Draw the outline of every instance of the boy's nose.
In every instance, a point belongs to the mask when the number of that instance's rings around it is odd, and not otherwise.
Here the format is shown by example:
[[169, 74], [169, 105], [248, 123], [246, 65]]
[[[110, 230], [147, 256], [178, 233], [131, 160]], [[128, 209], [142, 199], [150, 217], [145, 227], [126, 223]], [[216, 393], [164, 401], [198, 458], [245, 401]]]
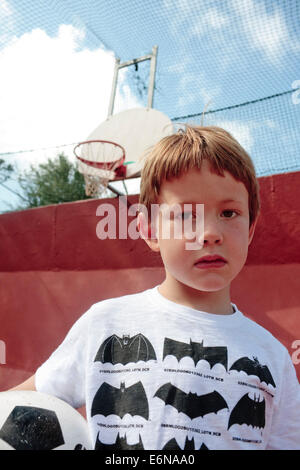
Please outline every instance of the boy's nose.
[[203, 242], [204, 246], [206, 244], [211, 244], [220, 243], [221, 241], [221, 237], [206, 237], [208, 238], [204, 238]]
[[216, 223], [208, 222], [207, 224], [204, 220], [204, 230], [202, 234], [199, 234], [198, 241], [198, 243], [206, 245], [214, 244], [218, 243], [219, 244], [222, 242], [223, 238], [222, 234], [218, 227]]

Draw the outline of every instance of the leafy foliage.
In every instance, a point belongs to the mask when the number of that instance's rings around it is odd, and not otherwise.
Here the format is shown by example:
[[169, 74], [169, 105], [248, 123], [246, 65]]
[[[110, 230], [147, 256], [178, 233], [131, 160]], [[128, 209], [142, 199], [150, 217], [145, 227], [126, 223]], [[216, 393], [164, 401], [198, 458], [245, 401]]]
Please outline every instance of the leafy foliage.
[[11, 164], [7, 164], [4, 159], [0, 159], [0, 183], [4, 183], [6, 181], [11, 177], [14, 170], [13, 166]]
[[63, 154], [59, 154], [55, 159], [50, 159], [45, 163], [40, 164], [36, 166], [31, 165], [30, 170], [23, 173], [19, 178], [19, 183], [22, 189], [23, 193], [22, 199], [27, 200], [22, 206], [23, 209], [47, 205], [86, 199], [90, 198], [85, 193], [84, 179], [81, 173], [78, 172], [76, 165], [69, 161], [67, 157]]

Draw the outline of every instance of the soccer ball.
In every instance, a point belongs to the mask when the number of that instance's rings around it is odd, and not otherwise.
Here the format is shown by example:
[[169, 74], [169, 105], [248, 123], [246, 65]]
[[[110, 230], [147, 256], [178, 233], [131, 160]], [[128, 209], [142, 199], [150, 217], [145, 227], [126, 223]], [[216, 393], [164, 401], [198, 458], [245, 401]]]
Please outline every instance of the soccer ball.
[[91, 450], [92, 448], [87, 422], [78, 411], [65, 402], [53, 396], [38, 392], [32, 391], [9, 391], [0, 393], [0, 450]]

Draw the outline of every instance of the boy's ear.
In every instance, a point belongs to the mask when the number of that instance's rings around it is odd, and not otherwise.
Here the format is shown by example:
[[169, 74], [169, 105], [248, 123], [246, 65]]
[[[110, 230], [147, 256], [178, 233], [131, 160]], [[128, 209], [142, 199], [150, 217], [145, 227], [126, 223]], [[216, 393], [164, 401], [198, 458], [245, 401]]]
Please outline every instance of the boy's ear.
[[158, 252], [160, 251], [159, 246], [158, 240], [156, 236], [156, 228], [152, 225], [151, 225], [143, 212], [139, 212], [137, 219], [137, 226], [141, 236], [150, 248], [154, 251]]
[[255, 220], [252, 223], [249, 229], [249, 234], [248, 247], [251, 243], [255, 232], [256, 225], [258, 220], [258, 215]]

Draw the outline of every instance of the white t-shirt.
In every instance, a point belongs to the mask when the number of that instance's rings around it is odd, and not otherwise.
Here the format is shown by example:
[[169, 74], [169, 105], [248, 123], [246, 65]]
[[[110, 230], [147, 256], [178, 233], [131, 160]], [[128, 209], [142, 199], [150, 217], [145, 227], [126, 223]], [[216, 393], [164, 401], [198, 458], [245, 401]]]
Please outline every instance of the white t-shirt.
[[78, 409], [85, 404], [93, 444], [96, 449], [108, 450], [121, 449], [171, 450], [188, 449], [300, 449], [300, 389], [293, 364], [286, 348], [267, 331], [243, 315], [233, 303], [235, 313], [228, 315], [211, 314], [180, 305], [164, 298], [156, 287], [140, 293], [102, 301], [93, 305], [73, 326], [60, 346], [36, 372], [36, 387], [38, 391], [55, 395]]

